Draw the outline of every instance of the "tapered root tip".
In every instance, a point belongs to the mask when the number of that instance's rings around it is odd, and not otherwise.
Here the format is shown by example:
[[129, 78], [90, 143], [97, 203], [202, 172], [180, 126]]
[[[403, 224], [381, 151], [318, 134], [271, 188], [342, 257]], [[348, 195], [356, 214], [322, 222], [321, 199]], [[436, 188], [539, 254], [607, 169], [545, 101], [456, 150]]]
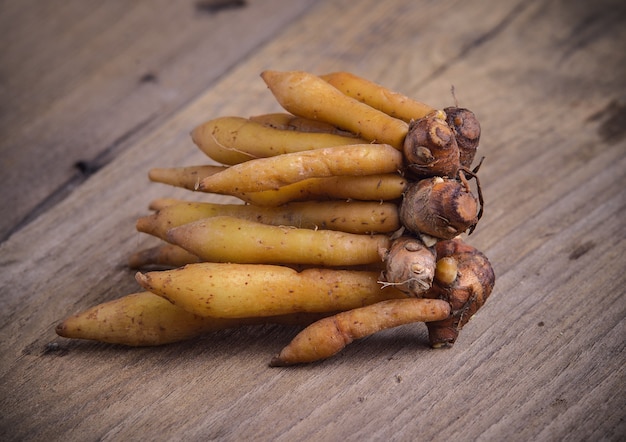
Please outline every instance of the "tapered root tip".
[[199, 191], [203, 192], [209, 190], [206, 188], [211, 186], [210, 185], [205, 183], [205, 179], [203, 179], [199, 181], [197, 188]]
[[135, 277], [136, 281], [144, 288], [148, 290], [149, 290], [150, 285], [148, 276], [140, 272], [136, 272]]
[[202, 125], [196, 127], [190, 132], [190, 136], [195, 145], [199, 145], [201, 142], [202, 135], [203, 131], [203, 129]]
[[272, 358], [269, 364], [269, 367], [283, 367], [292, 365], [286, 362], [278, 356], [277, 356], [273, 358]]
[[265, 70], [260, 75], [263, 80], [266, 84], [270, 90], [284, 79], [287, 77], [287, 73], [271, 70]]
[[65, 322], [60, 322], [55, 328], [55, 330], [56, 334], [62, 337], [68, 337], [66, 336], [67, 332], [67, 328]]
[[165, 174], [165, 169], [159, 168], [154, 168], [149, 170], [148, 175], [149, 180], [155, 182], [160, 182]]
[[138, 218], [136, 222], [136, 230], [139, 232], [150, 233], [152, 232], [155, 221], [154, 219], [155, 217], [151, 215], [147, 216], [146, 216]]
[[272, 77], [274, 74], [274, 72], [270, 70], [266, 70], [261, 72], [260, 77], [264, 80], [265, 80], [269, 77]]
[[150, 262], [150, 257], [146, 255], [148, 255], [150, 251], [142, 251], [131, 254], [128, 259], [127, 264], [130, 269], [138, 269], [146, 265], [146, 263]]

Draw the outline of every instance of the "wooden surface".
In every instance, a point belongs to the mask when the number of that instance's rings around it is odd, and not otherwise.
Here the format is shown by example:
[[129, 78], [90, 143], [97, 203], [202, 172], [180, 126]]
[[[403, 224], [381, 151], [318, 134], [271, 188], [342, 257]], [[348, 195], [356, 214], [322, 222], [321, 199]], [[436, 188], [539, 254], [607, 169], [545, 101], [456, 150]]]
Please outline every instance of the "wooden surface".
[[[0, 273], [0, 440], [622, 440], [626, 435], [626, 298], [625, 248], [626, 170], [626, 8], [621, 1], [353, 1], [236, 1], [216, 9], [207, 2], [46, 1], [18, 0], [0, 2], [0, 158], [1, 164]], [[356, 342], [326, 362], [289, 369], [268, 368], [268, 361], [297, 333], [297, 328], [270, 326], [225, 331], [180, 344], [136, 349], [58, 338], [53, 331], [57, 322], [70, 314], [139, 289], [124, 259], [153, 240], [134, 231], [134, 219], [147, 213], [147, 202], [162, 195], [211, 200], [204, 195], [190, 194], [147, 181], [148, 168], [207, 163], [189, 139], [189, 130], [202, 121], [222, 115], [248, 116], [280, 109], [257, 74], [265, 70], [351, 71], [441, 108], [455, 103], [449, 91], [453, 84], [460, 104], [475, 110], [483, 126], [481, 179], [486, 200], [485, 216], [468, 241], [486, 253], [498, 275], [493, 296], [464, 330], [452, 350], [430, 350], [423, 324], [397, 328]]]

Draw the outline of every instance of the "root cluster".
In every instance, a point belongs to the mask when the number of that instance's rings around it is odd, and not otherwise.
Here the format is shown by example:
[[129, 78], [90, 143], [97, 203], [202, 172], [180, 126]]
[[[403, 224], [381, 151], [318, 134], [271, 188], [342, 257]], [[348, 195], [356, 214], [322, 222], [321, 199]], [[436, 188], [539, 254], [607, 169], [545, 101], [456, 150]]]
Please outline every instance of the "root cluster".
[[452, 107], [439, 110], [352, 74], [339, 72], [318, 76], [309, 73], [265, 71], [261, 77], [286, 112], [248, 117], [219, 117], [192, 130], [192, 141], [212, 160], [212, 164], [150, 170], [150, 180], [200, 192], [229, 195], [239, 198], [242, 204], [201, 203], [163, 198], [149, 204], [153, 212], [137, 220], [136, 229], [161, 239], [160, 245], [136, 253], [129, 259], [141, 291], [91, 308], [61, 321], [56, 330], [60, 336], [138, 346], [171, 343], [216, 330], [258, 323], [300, 324], [306, 327], [270, 362], [273, 367], [328, 359], [354, 340], [394, 326], [425, 321], [432, 348], [452, 347], [461, 329], [489, 297], [496, 278], [487, 257], [460, 237], [473, 231], [480, 220], [484, 205], [476, 168], [471, 169], [480, 138], [480, 126], [475, 115], [467, 109]]

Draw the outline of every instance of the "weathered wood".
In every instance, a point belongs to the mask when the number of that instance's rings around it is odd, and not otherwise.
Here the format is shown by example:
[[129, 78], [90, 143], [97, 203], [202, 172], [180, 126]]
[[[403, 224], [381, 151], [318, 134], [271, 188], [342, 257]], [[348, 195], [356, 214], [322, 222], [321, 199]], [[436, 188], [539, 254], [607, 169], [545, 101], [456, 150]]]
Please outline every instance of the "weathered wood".
[[[0, 186], [3, 190], [3, 216], [0, 220], [0, 241], [61, 200], [76, 187], [144, 134], [163, 123], [170, 115], [209, 86], [255, 48], [274, 36], [286, 24], [310, 7], [312, 1], [291, 2], [280, 0], [249, 2], [200, 0], [133, 2], [118, 0], [103, 2], [88, 0], [55, 0], [45, 1], [19, 0], [0, 4], [0, 56], [2, 95], [0, 106]], [[222, 7], [208, 7], [220, 3]]]
[[[86, 439], [355, 440], [621, 440], [626, 434], [624, 415], [626, 305], [624, 268], [626, 199], [626, 131], [621, 121], [626, 99], [625, 8], [617, 1], [582, 2], [552, 1], [453, 2], [373, 1], [322, 1], [211, 85], [197, 99], [141, 132], [107, 164], [64, 199], [0, 245], [0, 312], [0, 436], [3, 440]], [[146, 213], [149, 200], [163, 196], [211, 199], [146, 181], [148, 168], [198, 164], [207, 161], [189, 141], [189, 130], [204, 119], [229, 114], [245, 116], [279, 109], [257, 74], [263, 69], [350, 70], [439, 107], [453, 103], [448, 88], [454, 83], [459, 103], [476, 111], [484, 128], [480, 154], [487, 156], [480, 173], [486, 200], [485, 216], [468, 241], [485, 252], [496, 268], [497, 280], [492, 298], [466, 327], [452, 350], [430, 351], [424, 326], [418, 324], [387, 331], [351, 344], [337, 356], [322, 363], [290, 369], [269, 369], [266, 364], [298, 330], [292, 327], [262, 326], [219, 332], [197, 340], [158, 348], [132, 349], [56, 338], [53, 325], [64, 316], [139, 289], [124, 263], [128, 254], [153, 242], [134, 231], [134, 219]], [[118, 125], [103, 115], [90, 124]]]

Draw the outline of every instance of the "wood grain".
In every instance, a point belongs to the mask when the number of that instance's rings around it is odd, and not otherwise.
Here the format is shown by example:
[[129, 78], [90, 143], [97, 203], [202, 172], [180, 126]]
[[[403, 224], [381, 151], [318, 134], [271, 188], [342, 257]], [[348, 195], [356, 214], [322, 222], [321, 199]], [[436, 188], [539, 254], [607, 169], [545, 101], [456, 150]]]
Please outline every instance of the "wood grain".
[[[621, 119], [626, 105], [626, 53], [619, 49], [626, 38], [626, 10], [620, 2], [513, 1], [489, 2], [471, 1], [417, 2], [411, 0], [346, 2], [318, 1], [295, 21], [273, 21], [272, 10], [259, 8], [257, 18], [273, 24], [265, 43], [234, 55], [227, 75], [215, 75], [195, 85], [177, 84], [188, 97], [136, 133], [104, 166], [0, 245], [0, 314], [0, 437], [4, 440], [125, 440], [129, 439], [242, 440], [622, 440], [626, 434], [625, 410], [626, 300], [625, 292], [626, 132]], [[399, 327], [353, 343], [335, 357], [321, 363], [289, 369], [268, 368], [267, 363], [298, 331], [294, 327], [258, 326], [220, 332], [181, 344], [139, 349], [60, 339], [53, 328], [62, 317], [139, 289], [124, 259], [153, 241], [134, 231], [134, 220], [146, 213], [149, 200], [164, 196], [211, 199], [146, 181], [148, 168], [208, 163], [189, 140], [189, 130], [205, 119], [228, 114], [245, 116], [279, 109], [257, 74], [264, 69], [304, 69], [313, 72], [352, 71], [442, 108], [453, 103], [451, 84], [460, 104], [476, 111], [483, 127], [481, 180], [486, 200], [485, 216], [468, 241], [485, 252], [494, 265], [498, 279], [492, 297], [466, 327], [452, 350], [429, 350], [424, 324]], [[102, 73], [108, 69], [131, 69], [122, 59], [110, 64], [82, 52], [75, 63], [95, 63], [91, 72], [77, 77], [103, 94], [118, 81]], [[129, 126], [105, 111], [85, 121], [85, 134], [108, 126], [123, 134]], [[175, 58], [162, 53], [164, 69], [181, 69], [195, 52], [188, 40], [179, 43]], [[58, 94], [62, 103], [76, 102], [70, 77], [65, 84], [57, 72], [60, 91], [41, 84], [41, 93]], [[24, 64], [44, 63], [49, 42], [33, 42], [33, 60], [14, 59]], [[14, 133], [27, 130], [35, 110], [26, 108], [14, 119]], [[77, 7], [58, 16], [59, 23], [70, 23], [86, 11]], [[65, 118], [56, 107], [49, 109], [48, 125]], [[127, 27], [112, 13], [108, 23], [120, 33]], [[139, 106], [127, 114], [140, 120], [146, 108]], [[12, 4], [10, 17], [28, 18]], [[103, 39], [114, 38], [101, 23]]]
[[3, 87], [0, 109], [0, 152], [1, 164], [0, 185], [3, 190], [3, 206], [12, 208], [0, 220], [0, 239], [5, 238], [54, 205], [148, 131], [164, 123], [167, 118], [218, 79], [249, 53], [279, 32], [282, 26], [308, 9], [313, 1], [289, 2], [274, 0], [259, 2], [229, 2], [236, 7], [208, 7], [216, 2], [198, 0], [141, 2], [77, 0], [23, 1], [6, 2], [0, 6], [0, 77]]

